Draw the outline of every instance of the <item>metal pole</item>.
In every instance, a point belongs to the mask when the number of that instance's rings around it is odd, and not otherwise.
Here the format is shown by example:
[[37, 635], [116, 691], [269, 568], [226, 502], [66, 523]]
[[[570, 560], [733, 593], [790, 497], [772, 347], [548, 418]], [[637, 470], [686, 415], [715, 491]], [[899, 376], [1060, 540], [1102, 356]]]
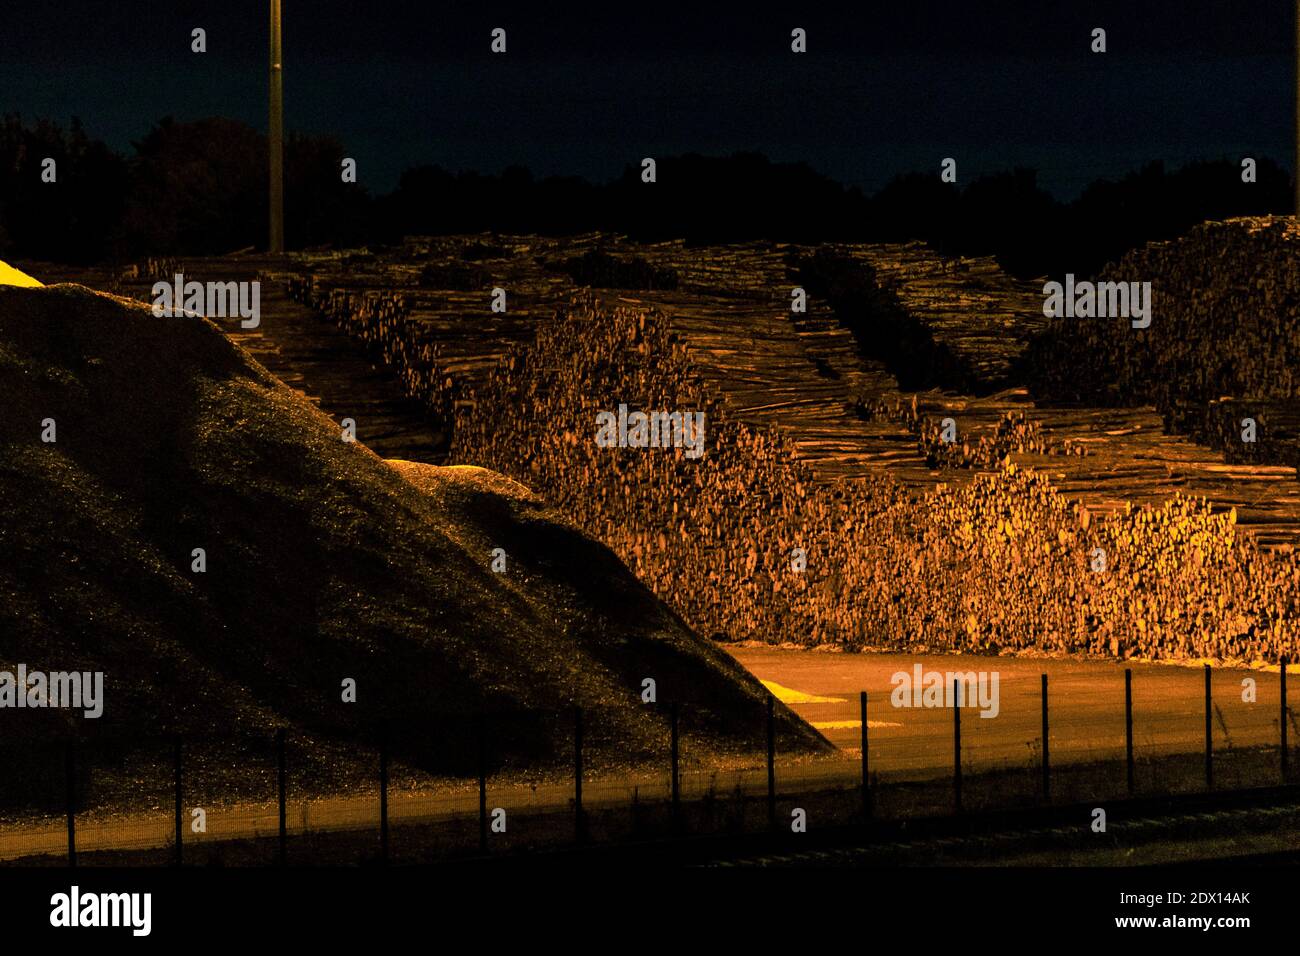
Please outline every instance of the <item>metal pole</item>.
[[1125, 711], [1127, 788], [1130, 795], [1134, 793], [1134, 756], [1133, 733], [1132, 694], [1132, 669], [1125, 669]]
[[578, 842], [583, 842], [585, 835], [585, 829], [583, 815], [583, 796], [582, 792], [583, 776], [583, 708], [579, 705], [575, 710], [574, 718], [575, 738], [574, 736], [575, 750], [574, 768], [575, 772], [575, 837]]
[[671, 795], [672, 823], [674, 830], [680, 828], [680, 807], [679, 740], [679, 705], [675, 701], [671, 706]]
[[1280, 765], [1282, 781], [1285, 785], [1288, 778], [1288, 718], [1287, 695], [1287, 675], [1288, 659], [1284, 655], [1281, 659], [1280, 678], [1280, 744], [1281, 748], [1280, 759]]
[[775, 753], [775, 698], [769, 695], [767, 699], [767, 767], [768, 815], [769, 827], [775, 831], [776, 825], [776, 796], [774, 763]]
[[962, 812], [962, 777], [961, 754], [961, 728], [960, 709], [958, 697], [959, 680], [954, 680], [954, 689], [953, 705], [954, 715], [954, 800], [955, 812], [959, 814]]
[[1295, 214], [1300, 218], [1300, 0], [1296, 0], [1295, 9], [1295, 37], [1296, 41], [1295, 60], [1295, 122], [1296, 120], [1293, 160], [1293, 168], [1295, 192]]
[[183, 798], [182, 783], [182, 739], [178, 735], [174, 741], [174, 822], [175, 834], [174, 863], [177, 867], [182, 865], [183, 857], [182, 802]]
[[866, 818], [870, 818], [872, 814], [872, 796], [870, 787], [869, 766], [868, 713], [868, 695], [865, 690], [860, 692], [862, 783], [863, 812]]
[[282, 728], [276, 731], [278, 793], [279, 815], [279, 865], [284, 866], [287, 861], [287, 831], [286, 808], [287, 786], [286, 759], [286, 731]]
[[1042, 794], [1044, 802], [1050, 802], [1050, 757], [1049, 734], [1048, 685], [1048, 674], [1041, 674], [1041, 722], [1042, 744]]
[[269, 149], [269, 252], [284, 253], [283, 195], [283, 111], [281, 13], [281, 0], [271, 0], [270, 13], [270, 90], [268, 143]]
[[76, 772], [74, 743], [70, 739], [66, 745], [66, 804], [67, 826], [67, 859], [69, 868], [76, 866], [75, 816], [76, 810]]
[[1212, 729], [1211, 666], [1207, 663], [1204, 667], [1205, 683], [1205, 773], [1207, 791], [1213, 789]]

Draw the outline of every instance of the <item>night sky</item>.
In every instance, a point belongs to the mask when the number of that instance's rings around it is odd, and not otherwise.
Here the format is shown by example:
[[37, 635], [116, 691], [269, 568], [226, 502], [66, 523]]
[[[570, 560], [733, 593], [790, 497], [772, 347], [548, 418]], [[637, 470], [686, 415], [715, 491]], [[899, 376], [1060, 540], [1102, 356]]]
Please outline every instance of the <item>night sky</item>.
[[[941, 157], [956, 156], [961, 180], [1018, 165], [1037, 167], [1042, 185], [1065, 199], [1095, 177], [1120, 175], [1146, 162], [1271, 156], [1289, 168], [1294, 124], [1292, 0], [1136, 0], [1070, 3], [1051, 0], [951, 3], [934, 0], [830, 5], [770, 5], [619, 3], [598, 7], [527, 4], [284, 0], [286, 122], [290, 129], [335, 135], [358, 160], [362, 183], [377, 193], [390, 190], [404, 168], [423, 163], [492, 173], [518, 163], [538, 175], [575, 174], [603, 182], [646, 155], [759, 151], [778, 161], [802, 161], [842, 182], [874, 190], [895, 174], [913, 169], [937, 171]], [[164, 115], [184, 120], [222, 114], [265, 129], [267, 0], [171, 0], [167, 3], [6, 0], [0, 34], [0, 111], [83, 122], [90, 133], [125, 151]], [[489, 53], [489, 31], [506, 27], [510, 49], [504, 57]], [[808, 29], [809, 53], [790, 53], [790, 29]], [[1089, 53], [1090, 31], [1106, 27], [1109, 53]], [[208, 53], [190, 53], [190, 30], [207, 29]]]

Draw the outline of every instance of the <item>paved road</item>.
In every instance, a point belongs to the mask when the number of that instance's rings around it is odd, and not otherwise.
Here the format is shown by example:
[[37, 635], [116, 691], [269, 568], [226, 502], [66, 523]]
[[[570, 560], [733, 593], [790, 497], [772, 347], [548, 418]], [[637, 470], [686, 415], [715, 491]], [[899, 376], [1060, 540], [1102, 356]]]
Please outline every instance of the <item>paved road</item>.
[[[1053, 763], [1099, 759], [1123, 759], [1125, 751], [1125, 666], [1113, 662], [899, 654], [844, 654], [764, 648], [735, 648], [732, 655], [841, 749], [860, 748], [859, 691], [868, 692], [868, 734], [872, 767], [884, 771], [951, 767], [954, 717], [951, 708], [895, 708], [890, 700], [895, 673], [913, 674], [917, 663], [927, 672], [998, 672], [999, 705], [997, 717], [980, 718], [978, 709], [967, 707], [962, 710], [963, 755], [972, 765], [1026, 764], [1037, 752], [1041, 735], [1041, 675], [1049, 677], [1050, 749]], [[1201, 751], [1204, 745], [1204, 674], [1201, 667], [1133, 663], [1134, 746], [1138, 756]], [[1278, 669], [1270, 671], [1217, 668], [1212, 673], [1212, 728], [1214, 750], [1276, 744], [1279, 739], [1280, 691]], [[1288, 674], [1292, 745], [1300, 744], [1300, 729], [1295, 722], [1296, 701], [1300, 699], [1300, 671], [1293, 665]], [[1248, 678], [1256, 682], [1256, 702], [1242, 702], [1242, 681]]]

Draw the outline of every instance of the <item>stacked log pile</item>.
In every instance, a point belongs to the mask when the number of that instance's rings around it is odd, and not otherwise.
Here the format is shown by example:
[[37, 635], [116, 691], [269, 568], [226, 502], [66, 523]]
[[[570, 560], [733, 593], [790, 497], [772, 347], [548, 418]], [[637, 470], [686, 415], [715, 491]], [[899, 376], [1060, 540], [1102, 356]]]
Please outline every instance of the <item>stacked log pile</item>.
[[[898, 439], [907, 433], [895, 425], [860, 419], [851, 412], [862, 395], [852, 390], [863, 382], [826, 373], [806, 347], [807, 341], [782, 305], [682, 293], [642, 293], [635, 297], [623, 297], [618, 301], [643, 308], [653, 308], [688, 359], [692, 374], [701, 379], [736, 421], [757, 429], [779, 426], [790, 436], [792, 454], [810, 467], [816, 477], [846, 477], [866, 475], [879, 467], [879, 454], [897, 451]], [[918, 465], [922, 459], [913, 441], [907, 456]], [[881, 386], [893, 384], [881, 371]], [[871, 377], [864, 369], [862, 379]]]
[[[563, 321], [543, 328], [531, 349], [520, 349], [489, 383], [483, 406], [497, 409], [493, 415], [466, 413], [458, 420], [453, 459], [495, 468], [529, 482], [613, 548], [659, 594], [667, 596], [702, 633], [718, 636], [760, 634], [807, 643], [825, 640], [834, 625], [848, 626], [851, 618], [821, 617], [804, 578], [773, 574], [776, 565], [794, 561], [789, 550], [853, 525], [855, 509], [881, 510], [897, 486], [881, 486], [886, 493], [861, 495], [833, 509], [810, 465], [800, 460], [792, 443], [770, 426], [755, 425], [775, 402], [760, 402], [761, 381], [749, 393], [740, 387], [725, 393], [717, 388], [719, 370], [739, 360], [737, 348], [717, 342], [713, 375], [701, 370], [705, 334], [690, 342], [670, 330], [662, 314], [625, 301], [610, 306], [584, 295], [565, 308]], [[694, 461], [681, 449], [602, 448], [595, 443], [596, 413], [615, 410], [622, 403], [631, 409], [705, 413], [705, 453]], [[755, 519], [770, 514], [787, 535], [771, 542], [755, 532], [768, 525]], [[813, 406], [790, 406], [801, 414]]]
[[34, 261], [21, 261], [15, 264], [23, 271], [37, 278], [46, 285], [62, 283], [78, 283], [90, 288], [148, 301], [152, 298], [146, 294], [156, 279], [171, 281], [176, 273], [184, 271], [181, 261], [173, 257], [149, 257], [142, 260], [121, 266], [76, 267], [65, 264]]
[[[1156, 505], [1176, 491], [1208, 499], [1222, 512], [1236, 507], [1241, 524], [1266, 548], [1292, 548], [1300, 538], [1300, 496], [1284, 484], [1295, 477], [1296, 455], [1276, 452], [1279, 442], [1295, 432], [1290, 410], [1259, 402], [1258, 414], [1270, 419], [1270, 444], [1249, 446], [1242, 455], [1225, 446], [1227, 458], [1177, 436], [1180, 430], [1167, 428], [1169, 414], [1131, 403], [1117, 406], [1104, 395], [1090, 395], [1098, 407], [1035, 404], [1026, 386], [1016, 386], [976, 397], [934, 388], [918, 392], [884, 390], [866, 403], [866, 414], [900, 424], [915, 434], [926, 464], [936, 470], [899, 474], [914, 486], [952, 480], [971, 469], [987, 469], [1009, 454], [1020, 464], [1050, 473], [1056, 486], [1097, 513], [1114, 513], [1128, 502]], [[863, 316], [900, 316], [906, 299], [920, 303], [945, 301], [938, 289], [927, 289], [928, 276], [946, 276], [945, 271], [925, 264], [925, 250], [914, 244], [892, 256], [878, 247], [843, 246], [798, 256], [799, 271], [808, 286], [835, 304], [840, 323], [863, 330]], [[903, 339], [872, 345], [905, 379], [953, 383], [979, 379], [968, 367], [953, 366], [957, 352], [945, 345], [945, 328], [960, 320], [960, 314], [918, 308], [892, 327]], [[1012, 290], [994, 302], [992, 323], [975, 311], [967, 318], [973, 326], [998, 326], [1012, 311], [1018, 318], [993, 354], [1013, 378], [1021, 378], [1043, 358], [1043, 343], [1059, 331], [1059, 325], [1044, 325], [1041, 296], [1029, 285], [988, 279], [984, 286]], [[1062, 348], [1053, 366], [1062, 381], [1113, 381], [1114, 373], [1090, 374], [1077, 343]], [[918, 262], [916, 277], [881, 280], [891, 262]], [[954, 444], [941, 441], [943, 418], [953, 418], [959, 435]], [[1205, 443], [1206, 430], [1181, 430]], [[1261, 447], [1272, 450], [1267, 458], [1250, 452]], [[1197, 405], [1195, 415], [1203, 416], [1207, 408]]]
[[[313, 349], [311, 325], [269, 293], [262, 329], [230, 332], [282, 377], [333, 408], [364, 406], [368, 442], [425, 460], [442, 460], [455, 407], [472, 403], [478, 382], [507, 355], [506, 344], [526, 341], [570, 288], [565, 264], [595, 263], [590, 280], [621, 286], [676, 277], [676, 292], [627, 293], [670, 314], [693, 313], [704, 326], [677, 330], [693, 342], [700, 335], [697, 362], [715, 371], [720, 389], [742, 369], [717, 342], [734, 341], [736, 355], [754, 357], [757, 376], [725, 389], [754, 425], [781, 424], [788, 414], [799, 420], [794, 452], [826, 479], [887, 473], [920, 493], [995, 466], [1005, 457], [1050, 474], [1058, 488], [1096, 513], [1115, 513], [1128, 502], [1157, 505], [1176, 491], [1208, 498], [1222, 512], [1236, 507], [1241, 525], [1266, 547], [1291, 547], [1300, 536], [1300, 495], [1282, 489], [1295, 467], [1262, 465], [1252, 445], [1228, 446], [1228, 461], [1164, 432], [1160, 416], [1145, 408], [1059, 408], [1036, 406], [1022, 387], [975, 397], [943, 390], [903, 391], [882, 362], [864, 357], [848, 327], [854, 317], [835, 314], [821, 297], [811, 298], [807, 313], [790, 313], [790, 290], [809, 274], [808, 260], [824, 258], [816, 251], [771, 242], [689, 250], [680, 242], [633, 244], [616, 236], [591, 235], [562, 239], [487, 236], [414, 238], [380, 255], [348, 253], [298, 255], [288, 277], [301, 299], [334, 304], [330, 314], [352, 337], [364, 341], [432, 419], [422, 427], [394, 404], [368, 370], [350, 390], [339, 379], [348, 366], [332, 341]], [[219, 275], [283, 278], [284, 265], [241, 256], [193, 263], [204, 279]], [[840, 282], [878, 296], [877, 270], [865, 256], [847, 256], [839, 246]], [[510, 300], [505, 315], [490, 313], [484, 304], [488, 290], [436, 289], [428, 284], [489, 285], [500, 281]], [[1287, 432], [1287, 408], [1270, 405], [1256, 416], [1270, 439]], [[874, 263], [916, 261], [923, 249], [872, 247]], [[911, 282], [918, 302], [942, 299], [923, 289], [925, 275], [948, 276], [944, 270], [925, 265]], [[944, 329], [926, 326], [928, 312], [916, 314], [912, 327], [932, 339]], [[764, 402], [763, 376], [769, 376], [786, 399]], [[941, 438], [944, 418], [953, 418], [959, 437], [950, 444]], [[409, 321], [410, 307], [431, 302], [432, 317]], [[820, 289], [834, 300], [842, 289]], [[533, 308], [514, 309], [531, 296]], [[148, 282], [133, 283], [146, 296]], [[970, 322], [989, 325], [978, 313]]]
[[[438, 423], [451, 423], [457, 408], [474, 402], [475, 387], [505, 358], [509, 345], [530, 339], [538, 321], [548, 316], [573, 283], [567, 277], [543, 273], [537, 259], [545, 244], [517, 240], [503, 246], [456, 238], [409, 241], [402, 255], [392, 258], [367, 258], [313, 264], [311, 270], [289, 280], [290, 295], [323, 313], [362, 344], [397, 375], [406, 394], [424, 405]], [[493, 289], [505, 290], [505, 311], [493, 311]], [[485, 260], [486, 256], [503, 250], [506, 256]]]
[[[884, 362], [864, 356], [848, 327], [854, 318], [828, 308], [828, 299], [845, 307], [843, 288], [865, 290], [868, 298], [904, 292], [918, 302], [940, 302], [941, 291], [925, 288], [926, 276], [938, 276], [941, 289], [959, 273], [926, 264], [905, 289], [898, 277], [887, 290], [876, 288], [877, 268], [926, 260], [920, 247], [870, 247], [855, 258], [842, 248], [829, 260], [807, 249], [769, 242], [692, 250], [677, 242], [636, 245], [614, 236], [591, 235], [567, 239], [456, 237], [409, 240], [399, 253], [317, 259], [295, 284], [300, 296], [328, 308], [335, 321], [372, 347], [446, 432], [457, 406], [469, 406], [484, 375], [497, 366], [511, 341], [526, 342], [570, 287], [567, 273], [574, 262], [587, 262], [591, 280], [621, 286], [639, 278], [654, 284], [677, 284], [676, 291], [626, 292], [628, 300], [663, 309], [693, 347], [697, 363], [716, 372], [721, 387], [729, 376], [740, 378], [725, 391], [746, 422], [760, 426], [797, 418], [794, 451], [823, 477], [850, 478], [885, 472], [921, 492], [994, 466], [1009, 454], [1024, 466], [1049, 470], [1058, 487], [1100, 514], [1121, 510], [1126, 502], [1157, 504], [1176, 491], [1206, 497], [1222, 511], [1236, 506], [1241, 522], [1268, 547], [1290, 547], [1300, 535], [1300, 500], [1276, 493], [1276, 486], [1295, 471], [1261, 470], [1247, 462], [1226, 469], [1217, 457], [1162, 431], [1160, 417], [1148, 409], [1048, 408], [1035, 406], [1023, 387], [975, 397], [944, 391], [903, 392]], [[459, 283], [465, 266], [480, 270], [477, 281], [503, 283], [511, 302], [506, 316], [492, 316], [473, 292], [422, 287], [439, 276]], [[957, 314], [921, 311], [908, 320], [915, 333], [941, 339]], [[812, 297], [806, 313], [790, 312], [790, 290], [804, 280]], [[407, 321], [409, 309], [433, 301], [434, 321], [426, 338], [422, 321]], [[1018, 331], [1001, 339], [1002, 362], [1011, 364], [1023, 338]], [[958, 427], [957, 442], [941, 441], [942, 421], [951, 416]], [[999, 325], [975, 313], [969, 321], [986, 328]], [[981, 278], [981, 288], [1002, 288], [1005, 282]], [[748, 381], [736, 355], [755, 366]], [[825, 263], [836, 263], [835, 283], [828, 282]], [[1003, 295], [993, 313], [1003, 315], [1010, 300]], [[514, 306], [531, 297], [533, 305], [520, 315]], [[432, 354], [445, 340], [447, 355]], [[822, 272], [807, 267], [815, 257]]]
[[[289, 281], [293, 296], [316, 307], [360, 341], [397, 374], [406, 393], [429, 408], [438, 422], [449, 422], [459, 407], [471, 405], [482, 378], [503, 361], [508, 344], [527, 340], [570, 286], [566, 274], [610, 287], [649, 286], [639, 300], [660, 305], [676, 318], [709, 366], [725, 372], [729, 353], [752, 355], [762, 374], [727, 391], [729, 398], [759, 423], [791, 416], [804, 423], [796, 450], [823, 470], [847, 478], [884, 467], [913, 469], [912, 479], [933, 484], [927, 472], [937, 466], [984, 466], [994, 459], [990, 449], [1029, 447], [1004, 442], [1002, 416], [963, 422], [963, 442], [939, 449], [927, 434], [928, 419], [879, 414], [898, 394], [895, 379], [882, 363], [863, 357], [853, 336], [826, 304], [813, 299], [804, 313], [792, 313], [790, 295], [797, 282], [794, 266], [803, 250], [783, 244], [759, 243], [695, 250], [674, 242], [638, 246], [616, 237], [586, 236], [571, 240], [477, 240], [469, 245], [461, 238], [409, 240], [400, 255], [317, 262], [309, 273]], [[488, 314], [483, 296], [494, 282], [507, 289], [511, 304], [505, 315]], [[487, 249], [494, 257], [478, 255], [467, 261], [464, 249]]]
[[[1036, 392], [1050, 399], [1117, 405], [1154, 404], [1170, 426], [1227, 453], [1229, 460], [1294, 465], [1300, 460], [1296, 424], [1300, 419], [1300, 229], [1292, 217], [1257, 217], [1201, 224], [1177, 240], [1147, 244], [1102, 271], [1100, 281], [1152, 282], [1152, 318], [1150, 328], [1134, 329], [1124, 317], [1056, 320], [1035, 345], [1031, 364]], [[1260, 427], [1253, 448], [1243, 447], [1241, 418], [1269, 421], [1269, 428]]]
[[549, 264], [551, 268], [567, 273], [578, 286], [597, 288], [655, 289], [677, 289], [679, 280], [675, 269], [654, 266], [639, 255], [617, 256], [612, 254], [605, 248], [592, 248], [580, 255]]
[[[1266, 556], [1236, 535], [1235, 514], [1213, 513], [1204, 502], [1177, 495], [1157, 508], [1126, 508], [1105, 521], [1092, 520], [1039, 475], [1011, 466], [918, 496], [886, 476], [822, 476], [798, 451], [799, 418], [763, 422], [725, 383], [725, 362], [694, 343], [712, 341], [688, 319], [637, 303], [581, 295], [484, 384], [482, 409], [459, 420], [453, 458], [503, 471], [530, 484], [614, 550], [645, 581], [703, 634], [817, 644], [991, 651], [1029, 647], [1157, 657], [1213, 656], [1252, 659], [1295, 650], [1300, 616], [1300, 578], [1295, 558]], [[706, 412], [707, 451], [696, 461], [677, 449], [599, 447], [595, 415], [622, 403], [633, 409]], [[1092, 570], [1097, 547], [1108, 554], [1105, 571]]]
[[797, 247], [775, 242], [751, 242], [725, 246], [690, 248], [680, 241], [638, 244], [619, 239], [608, 246], [611, 253], [638, 256], [654, 267], [671, 271], [677, 279], [677, 289], [726, 298], [756, 299], [775, 304], [789, 310], [791, 289], [798, 283], [791, 280], [788, 264]]
[[[1254, 398], [1250, 399], [1225, 397], [1202, 402], [1177, 400], [1164, 417], [1170, 430], [1191, 435], [1213, 448], [1221, 449], [1227, 461], [1235, 463], [1266, 464], [1300, 467], [1300, 401], [1293, 399]], [[1254, 441], [1244, 440], [1250, 429], [1253, 422]]]
[[[790, 264], [802, 251], [771, 245], [688, 251], [677, 243], [635, 248], [609, 237], [472, 262], [490, 271], [475, 273], [446, 262], [456, 254], [433, 244], [408, 260], [316, 277], [317, 295], [340, 295], [350, 314], [369, 296], [381, 306], [347, 326], [356, 337], [386, 343], [392, 367], [408, 369], [409, 390], [431, 380], [432, 354], [394, 347], [420, 332], [408, 316], [427, 302], [434, 314], [472, 310], [464, 289], [433, 290], [429, 281], [461, 286], [503, 276], [502, 287], [538, 287], [534, 264], [578, 259], [595, 267], [594, 280], [618, 287], [675, 275], [677, 288], [615, 293], [565, 311], [562, 325], [537, 314], [517, 339], [486, 323], [437, 328], [437, 341], [455, 342], [455, 333], [504, 343], [477, 374], [469, 367], [446, 377], [464, 382], [459, 415], [452, 460], [496, 467], [535, 486], [603, 540], [699, 630], [716, 635], [818, 643], [989, 649], [1025, 645], [1173, 657], [1189, 653], [1258, 654], [1291, 641], [1289, 596], [1265, 618], [1223, 619], [1217, 596], [1233, 592], [1217, 575], [1242, 576], [1272, 588], [1288, 566], [1252, 552], [1247, 541], [1194, 582], [1174, 575], [1175, 588], [1204, 591], [1198, 628], [1219, 629], [1208, 644], [1157, 609], [1177, 603], [1162, 577], [1140, 571], [1179, 549], [1163, 540], [1195, 525], [1204, 540], [1222, 542], [1239, 474], [1204, 471], [1205, 456], [1164, 435], [1153, 412], [1037, 409], [1022, 390], [975, 399], [937, 392], [903, 393], [881, 363], [865, 358], [837, 315], [815, 298], [808, 313], [789, 312]], [[691, 461], [679, 450], [596, 449], [594, 411], [614, 411], [621, 401], [633, 408], [706, 411], [707, 458]], [[1043, 469], [1057, 489], [1047, 512], [1021, 472], [994, 471], [1006, 457]], [[1109, 547], [1113, 585], [1093, 575], [1086, 554], [1099, 544]], [[1176, 496], [1180, 489], [1213, 489], [1218, 511]], [[939, 442], [936, 428], [947, 415], [959, 421], [958, 444]], [[574, 344], [559, 330], [573, 323], [586, 329]], [[806, 550], [808, 567], [796, 572], [793, 548]], [[1007, 337], [1002, 352], [1013, 363], [1016, 338]], [[623, 269], [609, 260], [647, 263]]]
[[[1173, 657], [1209, 648], [1221, 656], [1258, 653], [1294, 642], [1291, 557], [1262, 555], [1242, 529], [1263, 545], [1286, 544], [1300, 533], [1300, 495], [1279, 493], [1296, 471], [1231, 461], [1165, 432], [1153, 408], [1037, 407], [1023, 387], [990, 392], [988, 386], [1016, 364], [1024, 334], [1001, 319], [1006, 297], [985, 299], [993, 320], [968, 303], [967, 318], [982, 334], [958, 335], [959, 312], [941, 307], [954, 273], [922, 265], [912, 280], [878, 278], [922, 253], [913, 247], [835, 254], [836, 278], [901, 311], [908, 300], [928, 305], [906, 315], [907, 328], [934, 353], [958, 356], [981, 393], [903, 390], [883, 360], [866, 356], [834, 304], [834, 285], [815, 289], [808, 250], [768, 242], [697, 250], [674, 243], [634, 245], [612, 236], [570, 239], [471, 237], [417, 239], [382, 255], [303, 256], [291, 269], [293, 290], [370, 348], [425, 407], [456, 419], [452, 461], [490, 466], [525, 480], [611, 547], [704, 634], [830, 644], [979, 649], [1037, 646]], [[632, 409], [705, 412], [707, 452], [697, 461], [676, 450], [596, 447], [595, 413]], [[578, 295], [572, 271], [620, 291]], [[801, 283], [813, 294], [806, 313], [791, 313], [790, 290]], [[491, 313], [488, 292], [497, 284], [507, 291], [507, 313]], [[1097, 546], [1110, 555], [1106, 575], [1091, 571], [1088, 555]], [[941, 441], [941, 422], [952, 417], [959, 440]], [[985, 292], [1002, 284], [986, 276], [976, 284]]]
[[[1045, 327], [1041, 286], [1012, 280], [991, 258], [949, 258], [938, 255], [922, 242], [902, 244], [832, 244], [800, 259], [801, 273], [834, 305], [842, 321], [857, 333], [864, 354], [887, 361], [904, 385], [941, 387], [979, 393], [1006, 387], [1028, 342]], [[856, 274], [858, 281], [844, 281]]]

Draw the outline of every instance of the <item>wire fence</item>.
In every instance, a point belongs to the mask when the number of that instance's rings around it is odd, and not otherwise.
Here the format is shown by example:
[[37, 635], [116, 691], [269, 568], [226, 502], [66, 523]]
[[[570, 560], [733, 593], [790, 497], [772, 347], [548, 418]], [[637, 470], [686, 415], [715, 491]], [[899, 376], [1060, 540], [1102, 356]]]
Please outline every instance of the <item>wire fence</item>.
[[[310, 736], [278, 730], [122, 740], [107, 736], [38, 744], [0, 743], [10, 771], [0, 785], [0, 861], [64, 864], [252, 864], [437, 860], [597, 842], [784, 829], [833, 825], [1193, 790], [1242, 789], [1291, 781], [1290, 741], [1298, 736], [1295, 716], [1287, 704], [1285, 662], [1277, 681], [1247, 695], [1225, 682], [1217, 694], [1207, 665], [1204, 695], [1155, 708], [1136, 690], [1129, 670], [1121, 683], [1050, 686], [1044, 674], [1038, 694], [1006, 697], [997, 721], [984, 721], [958, 681], [951, 686], [954, 705], [934, 709], [903, 727], [889, 695], [860, 694], [854, 730], [857, 739], [828, 755], [782, 754], [781, 719], [773, 698], [756, 711], [733, 749], [720, 751], [677, 704], [647, 705], [647, 719], [665, 731], [650, 747], [621, 748], [622, 711], [575, 708], [567, 712], [431, 716], [427, 726]], [[1053, 702], [1061, 693], [1114, 699], [1111, 706], [1053, 723]]]

